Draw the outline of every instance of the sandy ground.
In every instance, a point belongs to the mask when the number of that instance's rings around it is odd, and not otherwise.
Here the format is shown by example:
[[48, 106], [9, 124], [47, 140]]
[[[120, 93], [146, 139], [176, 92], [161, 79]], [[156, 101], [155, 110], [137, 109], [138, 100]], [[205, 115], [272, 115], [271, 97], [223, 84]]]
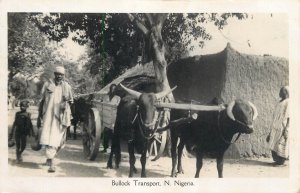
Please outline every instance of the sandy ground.
[[[15, 158], [15, 146], [9, 149], [8, 161], [9, 167], [9, 172], [11, 176], [28, 177], [49, 177], [53, 176], [62, 177], [128, 177], [129, 167], [128, 159], [130, 158], [123, 147], [121, 164], [119, 169], [107, 169], [106, 164], [109, 154], [99, 152], [95, 161], [90, 161], [85, 158], [83, 152], [82, 142], [80, 137], [76, 140], [68, 140], [64, 149], [60, 151], [55, 162], [56, 162], [56, 173], [47, 173], [48, 167], [43, 165], [46, 159], [44, 150], [36, 151], [31, 150], [30, 145], [31, 138], [28, 139], [27, 147], [23, 154], [23, 162], [19, 164], [16, 163]], [[286, 167], [273, 167], [271, 158], [252, 158], [250, 159], [226, 159], [224, 163], [224, 177], [228, 178], [248, 178], [285, 177], [289, 177], [289, 161]], [[148, 161], [147, 166], [147, 177], [169, 177], [171, 172], [171, 158], [167, 157], [162, 157], [156, 161]], [[200, 177], [217, 178], [217, 174], [216, 163], [214, 159], [205, 159], [200, 175]], [[194, 177], [196, 162], [195, 158], [183, 157], [183, 162], [184, 174], [179, 174], [178, 178]], [[137, 155], [136, 165], [138, 172], [134, 177], [140, 177], [141, 165], [139, 159], [139, 155]], [[9, 112], [9, 122], [12, 123], [15, 110]]]
[[[90, 161], [85, 159], [82, 150], [81, 140], [69, 140], [66, 146], [58, 155], [56, 161], [56, 173], [47, 173], [48, 166], [42, 166], [45, 161], [44, 151], [42, 150], [36, 152], [31, 150], [29, 144], [23, 155], [23, 162], [18, 165], [15, 161], [15, 148], [10, 148], [8, 158], [9, 168], [11, 176], [30, 177], [42, 176], [47, 177], [53, 176], [66, 177], [127, 177], [129, 169], [128, 156], [126, 152], [122, 152], [122, 161], [119, 169], [106, 169], [106, 162], [108, 158], [108, 153], [99, 153], [95, 161]], [[224, 177], [258, 177], [288, 177], [289, 171], [288, 166], [282, 167], [273, 167], [271, 159], [242, 159], [236, 160], [226, 159], [224, 165]], [[162, 157], [158, 160], [153, 162], [150, 160], [147, 164], [147, 177], [169, 177], [171, 170], [171, 158], [167, 157]], [[201, 171], [200, 177], [211, 177], [216, 178], [217, 174], [216, 163], [214, 159], [205, 159], [203, 167]], [[180, 177], [193, 177], [195, 172], [195, 166], [196, 162], [195, 158], [183, 157], [184, 174], [177, 175]], [[138, 169], [138, 173], [134, 176], [139, 178], [141, 165], [138, 158], [135, 165]], [[138, 154], [136, 157], [139, 158]]]

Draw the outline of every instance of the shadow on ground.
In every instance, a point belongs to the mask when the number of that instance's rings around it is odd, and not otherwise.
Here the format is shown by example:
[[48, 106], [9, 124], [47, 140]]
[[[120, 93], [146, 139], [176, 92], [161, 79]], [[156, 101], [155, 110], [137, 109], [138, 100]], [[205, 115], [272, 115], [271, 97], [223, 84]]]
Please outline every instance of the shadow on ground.
[[274, 166], [274, 162], [273, 162], [270, 160], [261, 160], [245, 159], [241, 159], [233, 160], [235, 159], [231, 159], [229, 160], [224, 160], [228, 163], [231, 164], [235, 164], [235, 163], [244, 165], [253, 166], [263, 166], [267, 167]]
[[[117, 177], [124, 177], [128, 176], [129, 172], [129, 167], [125, 166], [121, 166], [117, 169], [109, 169], [105, 167], [89, 166], [84, 165], [77, 163], [61, 163], [57, 164], [61, 169], [62, 175], [56, 175], [59, 177], [66, 177], [64, 176], [71, 177], [111, 177], [111, 173], [114, 173], [114, 178]], [[160, 177], [158, 178], [168, 177], [168, 175], [161, 174], [161, 170], [154, 170], [152, 169], [151, 171], [146, 169], [147, 177]], [[139, 167], [138, 170], [136, 174], [134, 174], [134, 177], [140, 177], [141, 173], [141, 169]], [[76, 168], [76, 170], [73, 169]]]
[[8, 161], [9, 165], [17, 167], [25, 168], [34, 169], [40, 169], [39, 164], [40, 163], [28, 162], [24, 162], [24, 161], [20, 163], [17, 163], [15, 159], [13, 159], [9, 158]]

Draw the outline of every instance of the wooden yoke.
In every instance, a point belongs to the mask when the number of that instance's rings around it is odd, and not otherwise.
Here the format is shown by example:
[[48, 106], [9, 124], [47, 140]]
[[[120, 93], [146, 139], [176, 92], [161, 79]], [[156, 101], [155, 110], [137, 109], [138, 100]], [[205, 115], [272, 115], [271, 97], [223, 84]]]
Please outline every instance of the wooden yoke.
[[225, 107], [224, 105], [212, 106], [204, 105], [188, 104], [170, 103], [166, 103], [158, 102], [154, 105], [158, 108], [162, 108], [177, 109], [193, 111], [220, 111], [225, 109]]
[[[190, 111], [220, 111], [225, 109], [226, 108], [224, 105], [212, 106], [204, 105], [188, 104], [170, 103], [158, 102], [154, 105], [158, 108], [159, 108], [178, 109]], [[193, 113], [193, 115], [175, 120], [171, 121], [170, 122], [167, 126], [163, 127], [158, 129], [157, 132], [161, 132], [185, 123], [190, 122], [197, 119], [197, 113]]]

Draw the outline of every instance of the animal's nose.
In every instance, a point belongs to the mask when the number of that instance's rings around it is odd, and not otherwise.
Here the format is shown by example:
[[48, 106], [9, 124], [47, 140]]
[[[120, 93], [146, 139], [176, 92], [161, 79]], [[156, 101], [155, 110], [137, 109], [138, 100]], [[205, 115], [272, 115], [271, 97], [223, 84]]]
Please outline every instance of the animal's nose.
[[153, 134], [153, 129], [152, 128], [148, 128], [145, 132], [145, 134], [148, 138], [149, 137]]
[[152, 125], [147, 128], [151, 131], [155, 129], [155, 125]]
[[252, 123], [251, 125], [247, 125], [249, 129], [253, 129], [254, 127]]
[[251, 125], [247, 125], [248, 129], [247, 128], [247, 133], [249, 133], [249, 134], [253, 132], [254, 131], [254, 127], [251, 123]]

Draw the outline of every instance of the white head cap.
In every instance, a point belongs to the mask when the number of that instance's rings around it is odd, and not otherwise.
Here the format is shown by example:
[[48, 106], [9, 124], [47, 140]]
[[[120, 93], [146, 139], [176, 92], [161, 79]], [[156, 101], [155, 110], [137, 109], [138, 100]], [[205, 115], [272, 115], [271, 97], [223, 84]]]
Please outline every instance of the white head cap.
[[55, 69], [55, 71], [56, 73], [65, 74], [65, 68], [62, 66], [57, 66]]

